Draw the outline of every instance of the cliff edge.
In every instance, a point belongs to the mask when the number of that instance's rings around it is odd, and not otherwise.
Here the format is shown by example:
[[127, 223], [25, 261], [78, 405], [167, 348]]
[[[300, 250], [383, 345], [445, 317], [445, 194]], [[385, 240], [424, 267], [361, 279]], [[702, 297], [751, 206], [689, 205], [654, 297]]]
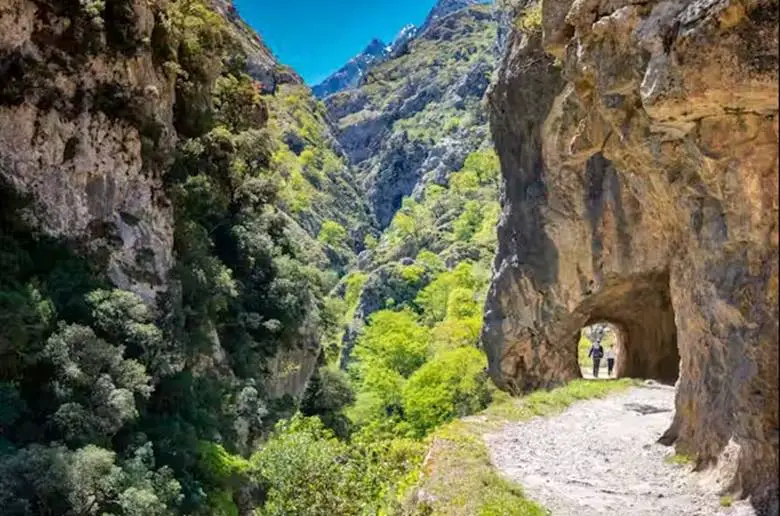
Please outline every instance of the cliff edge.
[[595, 322], [610, 322], [620, 330], [618, 375], [677, 382], [676, 415], [662, 441], [696, 458], [698, 469], [716, 465], [730, 493], [750, 497], [761, 514], [777, 513], [778, 421], [778, 193], [778, 3], [774, 1], [546, 1], [518, 6], [499, 77], [489, 93], [492, 132], [501, 161], [505, 192], [494, 278], [487, 298], [482, 342], [488, 354], [490, 375], [501, 388], [515, 393], [558, 384], [580, 376], [576, 350], [580, 329]]

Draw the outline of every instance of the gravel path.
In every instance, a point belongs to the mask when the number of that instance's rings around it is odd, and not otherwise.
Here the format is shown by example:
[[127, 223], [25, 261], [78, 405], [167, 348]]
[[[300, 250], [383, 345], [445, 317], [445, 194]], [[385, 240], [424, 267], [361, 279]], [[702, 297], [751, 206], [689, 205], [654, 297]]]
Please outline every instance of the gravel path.
[[549, 509], [554, 516], [591, 514], [645, 516], [681, 516], [710, 515], [753, 516], [755, 512], [746, 501], [735, 502], [729, 507], [721, 507], [719, 495], [704, 488], [688, 467], [669, 463], [668, 458], [674, 450], [655, 443], [668, 427], [673, 416], [674, 400], [674, 387], [649, 384], [608, 398], [578, 402], [560, 415], [507, 426], [499, 432], [484, 436], [494, 464], [505, 477], [520, 483], [529, 497]]

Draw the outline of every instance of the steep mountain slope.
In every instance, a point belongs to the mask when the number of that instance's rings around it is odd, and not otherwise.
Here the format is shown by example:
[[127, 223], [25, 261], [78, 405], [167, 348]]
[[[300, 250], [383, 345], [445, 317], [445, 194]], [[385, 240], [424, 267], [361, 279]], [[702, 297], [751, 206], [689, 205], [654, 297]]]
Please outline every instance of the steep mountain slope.
[[325, 99], [329, 115], [337, 127], [337, 138], [357, 170], [380, 228], [386, 228], [404, 198], [428, 183], [445, 184], [447, 174], [460, 168], [468, 154], [489, 141], [485, 117], [480, 103], [489, 82], [495, 61], [496, 24], [491, 5], [469, 5], [454, 12], [450, 10], [460, 3], [444, 2], [438, 5], [429, 19], [400, 55], [370, 68], [360, 86], [331, 95]]
[[380, 40], [376, 39], [372, 40], [362, 52], [354, 57], [337, 71], [312, 88], [313, 93], [320, 99], [347, 89], [351, 89], [361, 85], [366, 73], [372, 68], [389, 59], [395, 58], [406, 52], [408, 44], [418, 33], [423, 32], [433, 23], [445, 16], [469, 6], [488, 2], [492, 0], [440, 0], [430, 12], [422, 26], [418, 28], [413, 24], [409, 24], [402, 28], [391, 43], [387, 45]]
[[322, 335], [330, 330], [332, 316], [324, 295], [351, 264], [372, 221], [337, 142], [330, 134], [324, 111], [295, 73], [276, 62], [257, 36], [235, 14], [230, 2], [120, 0], [101, 2], [11, 0], [0, 5], [0, 278], [0, 509], [3, 514], [207, 514], [247, 512], [258, 503], [239, 454], [248, 455], [275, 420], [294, 411], [317, 363]]
[[472, 0], [448, 1], [439, 2], [402, 51], [370, 65], [360, 86], [328, 96], [325, 100], [329, 116], [338, 127], [336, 135], [360, 176], [378, 220], [380, 233], [367, 239], [356, 269], [340, 283], [333, 296], [346, 301], [346, 327], [341, 346], [341, 367], [348, 366], [353, 346], [372, 315], [379, 310], [416, 307], [415, 296], [444, 271], [452, 271], [461, 264], [476, 265], [475, 275], [486, 278], [494, 251], [493, 227], [498, 217], [497, 160], [492, 152], [482, 100], [496, 60], [496, 24], [493, 7]]

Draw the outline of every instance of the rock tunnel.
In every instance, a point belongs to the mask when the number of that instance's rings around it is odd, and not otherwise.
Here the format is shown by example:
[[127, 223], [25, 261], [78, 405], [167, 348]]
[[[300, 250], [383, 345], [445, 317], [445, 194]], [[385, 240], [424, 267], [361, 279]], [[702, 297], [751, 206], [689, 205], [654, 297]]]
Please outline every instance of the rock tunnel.
[[661, 441], [696, 459], [697, 467], [718, 467], [729, 494], [750, 498], [758, 514], [779, 514], [777, 469], [780, 438], [778, 315], [778, 6], [777, 0], [690, 2], [609, 3], [542, 0], [540, 30], [511, 29], [500, 69], [488, 95], [491, 132], [501, 163], [503, 190], [495, 270], [486, 300], [481, 341], [488, 357], [488, 371], [497, 386], [513, 394], [560, 385], [581, 375], [576, 347], [582, 327], [605, 321], [619, 328], [623, 350], [615, 372], [620, 376], [647, 378], [676, 383], [675, 418]]
[[[606, 323], [613, 327], [617, 334], [617, 358], [615, 366], [615, 376], [658, 380], [663, 383], [673, 384], [678, 379], [680, 355], [677, 346], [677, 333], [669, 289], [669, 272], [659, 272], [623, 279], [607, 285], [574, 312], [572, 324], [586, 327], [600, 323]], [[576, 354], [579, 335], [578, 330], [574, 337], [575, 343], [571, 350]]]

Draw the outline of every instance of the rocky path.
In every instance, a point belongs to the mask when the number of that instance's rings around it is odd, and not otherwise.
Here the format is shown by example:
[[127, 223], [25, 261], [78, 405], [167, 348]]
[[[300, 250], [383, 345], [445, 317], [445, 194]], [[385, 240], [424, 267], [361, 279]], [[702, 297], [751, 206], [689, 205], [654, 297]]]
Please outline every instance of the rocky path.
[[560, 415], [507, 426], [499, 432], [485, 436], [494, 465], [508, 478], [522, 485], [527, 495], [550, 510], [553, 516], [589, 514], [645, 516], [695, 516], [728, 514], [734, 516], [751, 516], [756, 514], [747, 502], [735, 502], [728, 507], [721, 506], [721, 498], [701, 484], [699, 476], [690, 472], [690, 466], [673, 464], [669, 459], [674, 450], [655, 443], [671, 422], [674, 404], [674, 391], [672, 387], [649, 384], [604, 399], [585, 401], [573, 405]]

